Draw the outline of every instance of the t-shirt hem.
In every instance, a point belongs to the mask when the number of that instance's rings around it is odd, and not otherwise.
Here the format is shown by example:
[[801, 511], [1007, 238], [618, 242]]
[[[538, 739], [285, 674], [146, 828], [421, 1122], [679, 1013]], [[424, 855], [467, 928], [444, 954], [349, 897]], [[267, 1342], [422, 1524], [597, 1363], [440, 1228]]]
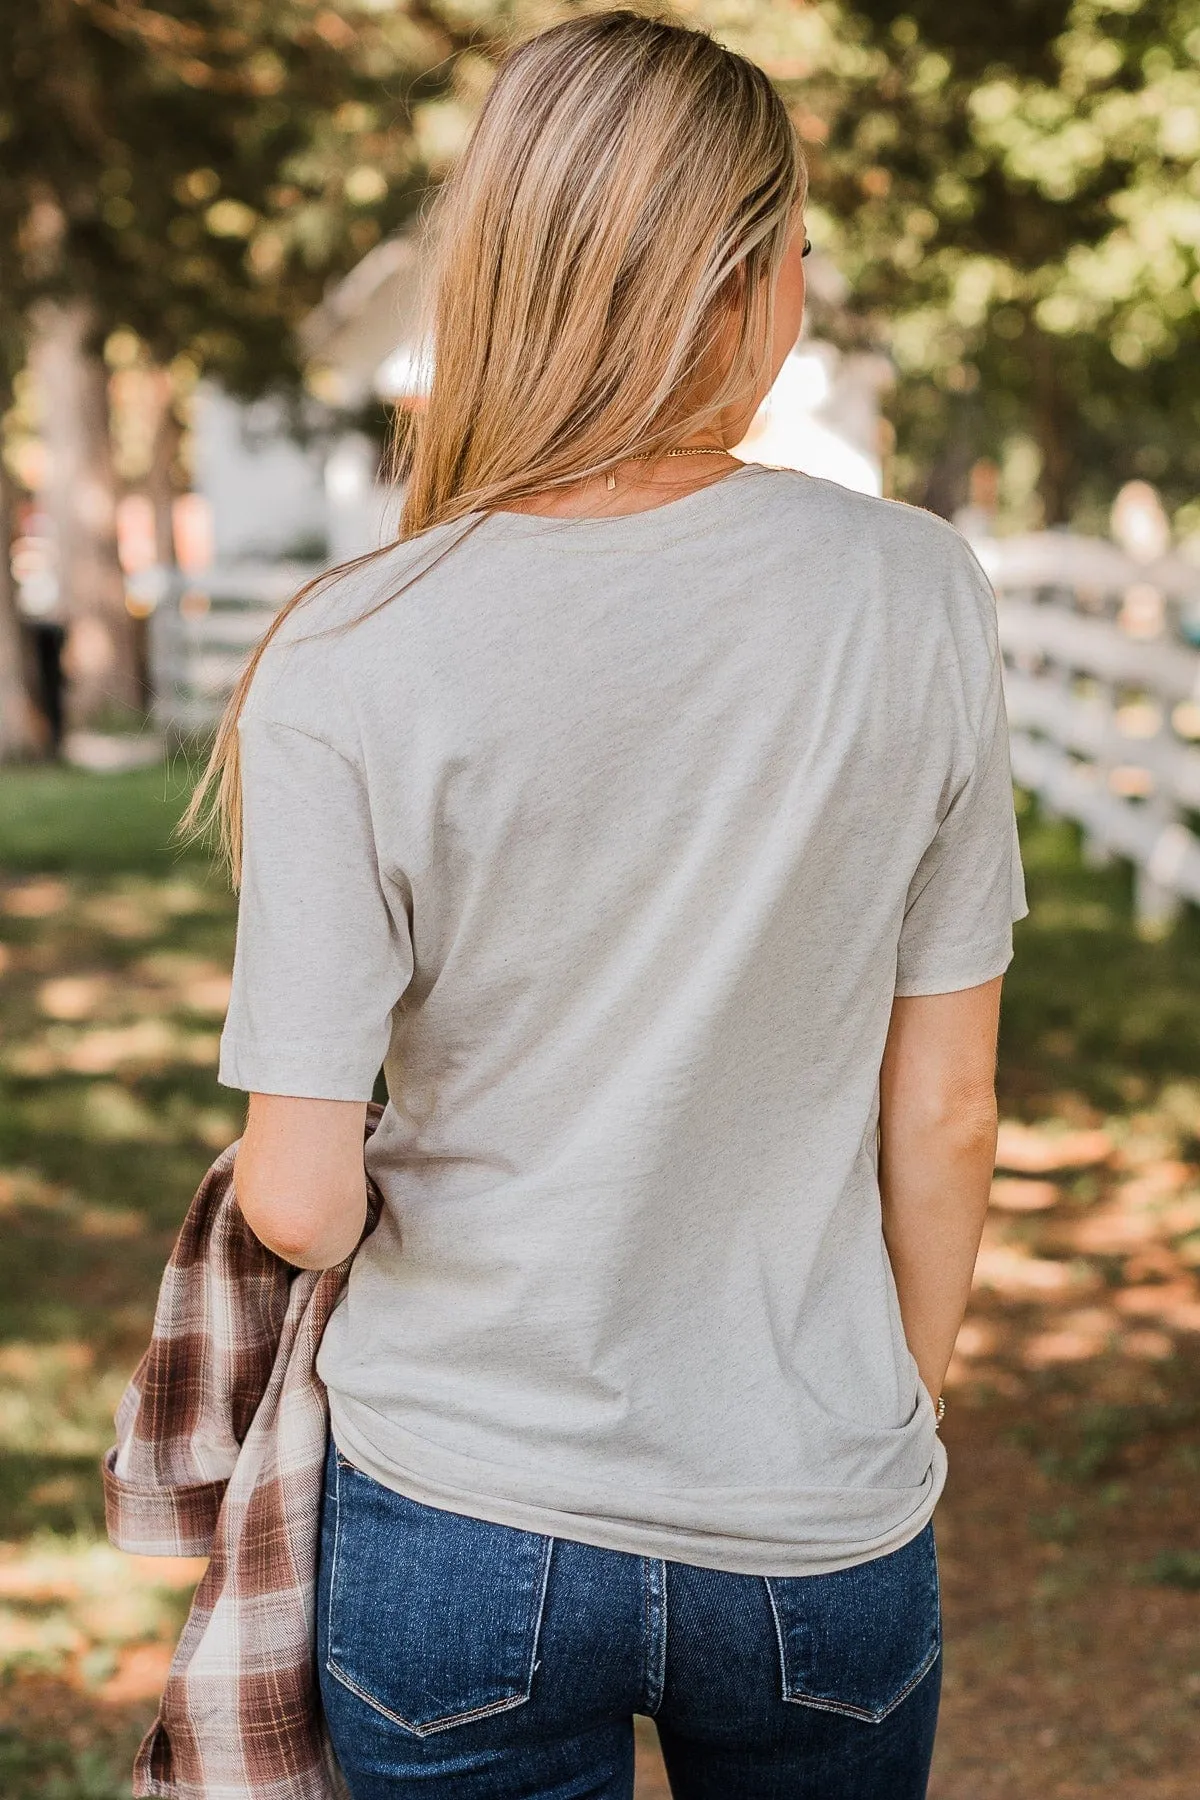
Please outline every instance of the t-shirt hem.
[[[384, 1458], [363, 1431], [357, 1415], [362, 1409], [330, 1393], [331, 1433], [339, 1453], [363, 1473], [390, 1490], [422, 1504], [546, 1536], [562, 1538], [605, 1549], [732, 1573], [783, 1578], [835, 1573], [897, 1550], [921, 1532], [932, 1516], [945, 1483], [947, 1465], [944, 1445], [936, 1436], [926, 1478], [915, 1488], [804, 1491], [781, 1497], [774, 1535], [735, 1537], [725, 1530], [682, 1529], [644, 1519], [622, 1519], [559, 1509], [479, 1492], [399, 1466], [391, 1455]], [[881, 1517], [891, 1514], [887, 1524], [868, 1535], [840, 1537], [836, 1506], [840, 1496], [847, 1510], [876, 1511]], [[636, 1512], [636, 1497], [626, 1494], [623, 1503]]]
[[966, 946], [958, 956], [947, 955], [935, 967], [898, 974], [894, 990], [897, 997], [915, 997], [963, 991], [986, 983], [1005, 973], [1013, 959], [1014, 951], [1011, 935], [985, 946]]
[[310, 1064], [280, 1062], [277, 1053], [265, 1058], [254, 1048], [247, 1049], [223, 1040], [216, 1079], [219, 1085], [241, 1091], [302, 1098], [368, 1102], [373, 1096], [376, 1075], [365, 1077], [353, 1071], [344, 1073], [331, 1070], [326, 1062], [315, 1072]]

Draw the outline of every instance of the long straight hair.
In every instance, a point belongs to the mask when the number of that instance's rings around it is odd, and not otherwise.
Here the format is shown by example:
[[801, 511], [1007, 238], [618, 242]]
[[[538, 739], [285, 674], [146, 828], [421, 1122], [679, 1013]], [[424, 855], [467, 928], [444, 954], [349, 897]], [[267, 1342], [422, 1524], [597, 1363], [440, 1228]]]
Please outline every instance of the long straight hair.
[[[572, 18], [516, 46], [499, 67], [460, 165], [438, 196], [432, 290], [432, 380], [427, 406], [395, 437], [391, 470], [405, 488], [397, 540], [318, 577], [281, 609], [251, 657], [224, 712], [209, 761], [180, 827], [187, 834], [215, 824], [236, 885], [240, 879], [241, 793], [237, 724], [259, 660], [286, 617], [329, 582], [440, 525], [473, 521], [526, 496], [602, 473], [634, 455], [665, 451], [757, 391], [770, 351], [775, 279], [807, 181], [803, 158], [789, 115], [763, 70], [706, 35], [666, 19], [621, 10]], [[429, 562], [379, 605], [387, 605], [433, 565]]]

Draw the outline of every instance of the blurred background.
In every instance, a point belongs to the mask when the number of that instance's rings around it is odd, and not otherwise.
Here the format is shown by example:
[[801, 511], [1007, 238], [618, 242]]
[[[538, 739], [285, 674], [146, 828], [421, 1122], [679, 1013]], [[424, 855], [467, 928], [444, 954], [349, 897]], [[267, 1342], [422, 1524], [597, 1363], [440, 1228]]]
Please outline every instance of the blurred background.
[[[969, 535], [997, 587], [1031, 910], [1005, 990], [999, 1166], [973, 1303], [948, 1382], [951, 1477], [938, 1520], [949, 1650], [932, 1800], [1185, 1800], [1200, 1757], [1200, 495], [1200, 0], [714, 1], [679, 9], [767, 67], [791, 106], [812, 162], [810, 309], [804, 332], [742, 451], [938, 510]], [[313, 570], [379, 542], [396, 510], [378, 472], [388, 418], [423, 403], [422, 210], [459, 152], [506, 39], [572, 9], [475, 0], [48, 0], [0, 13], [0, 1387], [0, 1795], [10, 1800], [105, 1800], [128, 1793], [131, 1748], [150, 1717], [197, 1565], [125, 1559], [105, 1545], [97, 1469], [118, 1395], [146, 1341], [159, 1273], [198, 1177], [240, 1127], [239, 1099], [214, 1081], [236, 904], [203, 850], [174, 847], [169, 835], [238, 664], [279, 603]], [[666, 1792], [645, 1720], [640, 1800]]]

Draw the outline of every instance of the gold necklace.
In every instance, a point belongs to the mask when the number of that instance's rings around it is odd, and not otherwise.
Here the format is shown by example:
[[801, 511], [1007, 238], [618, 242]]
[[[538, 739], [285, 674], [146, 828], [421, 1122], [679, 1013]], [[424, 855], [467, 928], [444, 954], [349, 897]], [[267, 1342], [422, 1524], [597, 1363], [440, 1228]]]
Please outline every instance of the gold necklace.
[[[663, 458], [706, 454], [727, 456], [729, 452], [721, 447], [689, 447], [683, 446], [656, 452], [635, 453], [624, 460], [656, 460]], [[610, 469], [607, 473], [607, 489], [612, 492], [616, 487], [615, 472]]]

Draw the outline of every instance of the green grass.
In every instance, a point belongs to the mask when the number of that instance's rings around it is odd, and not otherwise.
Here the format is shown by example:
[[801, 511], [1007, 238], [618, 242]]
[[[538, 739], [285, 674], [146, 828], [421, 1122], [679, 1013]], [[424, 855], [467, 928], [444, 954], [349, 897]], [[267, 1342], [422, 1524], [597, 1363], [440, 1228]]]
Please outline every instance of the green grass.
[[1057, 1109], [1064, 1095], [1075, 1094], [1106, 1113], [1147, 1105], [1166, 1106], [1189, 1143], [1200, 1135], [1200, 917], [1187, 907], [1173, 930], [1158, 942], [1140, 936], [1133, 917], [1131, 873], [1124, 865], [1094, 871], [1082, 861], [1078, 831], [1070, 822], [1044, 820], [1029, 801], [1021, 796], [1022, 843], [1031, 915], [1016, 927], [1016, 955], [1005, 980], [1000, 1058], [1000, 1092], [1013, 1111], [1036, 1117]]
[[160, 1656], [183, 1622], [188, 1575], [159, 1578], [105, 1547], [98, 1459], [113, 1437], [112, 1410], [148, 1336], [160, 1273], [186, 1204], [216, 1149], [238, 1134], [242, 1102], [215, 1082], [216, 1049], [235, 921], [235, 897], [201, 845], [181, 845], [172, 837], [197, 769], [180, 755], [168, 765], [116, 776], [40, 767], [0, 771], [0, 1187], [6, 1253], [0, 1261], [0, 1540], [20, 1549], [18, 1563], [47, 1584], [29, 1597], [0, 1585], [0, 1792], [6, 1800], [109, 1800], [129, 1792], [130, 1756], [153, 1708], [147, 1699], [108, 1693], [105, 1684], [147, 1651]]
[[215, 1083], [216, 1050], [235, 921], [235, 901], [223, 876], [196, 845], [181, 851], [171, 838], [195, 772], [179, 758], [171, 766], [109, 777], [62, 769], [6, 769], [0, 782], [0, 944], [5, 1031], [0, 1052], [0, 1205], [5, 1211], [5, 1256], [0, 1261], [0, 1539], [20, 1539], [37, 1524], [95, 1529], [100, 1521], [95, 1459], [111, 1438], [111, 1407], [145, 1339], [159, 1274], [188, 1198], [213, 1154], [240, 1129], [241, 1099]]
[[180, 754], [168, 763], [122, 774], [92, 774], [63, 766], [7, 767], [0, 772], [0, 872], [67, 872], [74, 875], [115, 873], [126, 869], [162, 875], [183, 864], [190, 868], [208, 861], [202, 845], [181, 846], [170, 838], [197, 775], [197, 763]]
[[31, 1740], [0, 1730], [0, 1791], [10, 1800], [19, 1795], [37, 1795], [38, 1800], [127, 1800], [130, 1791], [127, 1755], [111, 1755], [97, 1748], [76, 1749], [63, 1739]]
[[1146, 1571], [1146, 1578], [1152, 1583], [1200, 1592], [1200, 1550], [1186, 1549], [1161, 1551], [1153, 1560]]

